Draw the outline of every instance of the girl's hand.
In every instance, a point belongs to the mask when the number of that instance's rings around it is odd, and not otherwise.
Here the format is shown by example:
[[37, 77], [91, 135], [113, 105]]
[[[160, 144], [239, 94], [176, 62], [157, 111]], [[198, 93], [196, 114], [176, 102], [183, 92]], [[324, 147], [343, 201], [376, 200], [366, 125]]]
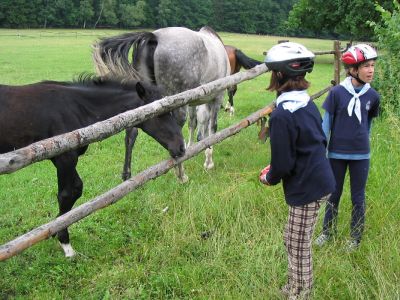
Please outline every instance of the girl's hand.
[[261, 170], [259, 177], [259, 181], [264, 184], [269, 186], [270, 185], [268, 181], [266, 179], [266, 175], [269, 171], [270, 169], [270, 165], [266, 166], [263, 170]]

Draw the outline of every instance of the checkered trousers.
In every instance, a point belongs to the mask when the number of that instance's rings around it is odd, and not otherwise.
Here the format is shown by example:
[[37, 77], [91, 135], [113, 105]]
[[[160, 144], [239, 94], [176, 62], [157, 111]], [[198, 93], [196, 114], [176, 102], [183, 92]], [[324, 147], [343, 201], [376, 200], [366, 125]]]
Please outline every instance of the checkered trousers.
[[289, 213], [288, 222], [286, 225], [284, 233], [284, 242], [288, 255], [288, 286], [290, 289], [291, 294], [298, 294], [302, 291], [311, 289], [313, 282], [312, 251], [311, 252], [312, 237], [321, 203], [329, 198], [329, 194], [316, 201], [303, 206], [289, 206]]

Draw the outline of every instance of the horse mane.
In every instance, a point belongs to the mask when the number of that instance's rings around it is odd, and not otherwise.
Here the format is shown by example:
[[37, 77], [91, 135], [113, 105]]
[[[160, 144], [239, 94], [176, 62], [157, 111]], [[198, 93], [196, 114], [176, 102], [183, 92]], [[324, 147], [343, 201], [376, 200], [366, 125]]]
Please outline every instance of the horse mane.
[[91, 73], [87, 73], [85, 72], [80, 74], [72, 80], [71, 84], [76, 84], [86, 86], [109, 86], [124, 87], [133, 83], [136, 83], [137, 81], [133, 82], [133, 80], [128, 81], [114, 76], [113, 77], [101, 76]]
[[47, 80], [40, 83], [47, 84], [54, 84], [68, 86], [77, 86], [94, 87], [105, 86], [103, 87], [117, 88], [129, 90], [135, 89], [135, 85], [139, 81], [130, 79], [128, 80], [125, 78], [119, 77], [115, 77], [99, 76], [93, 73], [83, 72], [78, 75], [71, 80], [73, 81], [63, 81], [63, 82]]
[[203, 26], [199, 31], [200, 32], [205, 31], [209, 33], [210, 33], [215, 36], [220, 40], [222, 44], [224, 44], [221, 38], [214, 29], [209, 26], [205, 25], [207, 26]]

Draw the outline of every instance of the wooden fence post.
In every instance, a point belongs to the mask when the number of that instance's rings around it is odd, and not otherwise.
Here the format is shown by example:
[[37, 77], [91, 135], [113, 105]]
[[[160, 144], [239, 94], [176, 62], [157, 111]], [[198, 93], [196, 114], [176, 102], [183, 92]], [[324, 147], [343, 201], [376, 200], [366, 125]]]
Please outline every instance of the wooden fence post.
[[340, 41], [336, 40], [334, 42], [334, 78], [335, 84], [339, 84], [340, 82], [340, 71], [341, 59], [340, 61], [341, 56], [340, 45]]

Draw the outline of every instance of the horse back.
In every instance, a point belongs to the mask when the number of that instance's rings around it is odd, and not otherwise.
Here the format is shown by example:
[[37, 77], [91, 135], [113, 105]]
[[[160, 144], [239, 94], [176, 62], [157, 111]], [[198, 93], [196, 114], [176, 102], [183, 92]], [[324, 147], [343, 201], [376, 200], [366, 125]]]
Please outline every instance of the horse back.
[[0, 153], [11, 151], [50, 137], [75, 130], [105, 119], [123, 111], [134, 108], [132, 97], [135, 96], [131, 92], [121, 91], [121, 96], [115, 95], [118, 90], [103, 88], [75, 86], [69, 86], [62, 83], [46, 82], [20, 86], [0, 86]]
[[228, 45], [224, 45], [226, 53], [227, 53], [229, 61], [231, 71], [230, 74], [234, 74], [240, 71], [240, 65], [237, 64], [236, 55], [236, 48], [232, 46]]
[[229, 61], [222, 43], [218, 38], [205, 33], [196, 32], [183, 27], [170, 27], [157, 30], [153, 32], [157, 39], [157, 46], [154, 52], [154, 71], [158, 85], [162, 83], [168, 94], [173, 94], [194, 88], [200, 85], [220, 78], [229, 75], [230, 71]]

